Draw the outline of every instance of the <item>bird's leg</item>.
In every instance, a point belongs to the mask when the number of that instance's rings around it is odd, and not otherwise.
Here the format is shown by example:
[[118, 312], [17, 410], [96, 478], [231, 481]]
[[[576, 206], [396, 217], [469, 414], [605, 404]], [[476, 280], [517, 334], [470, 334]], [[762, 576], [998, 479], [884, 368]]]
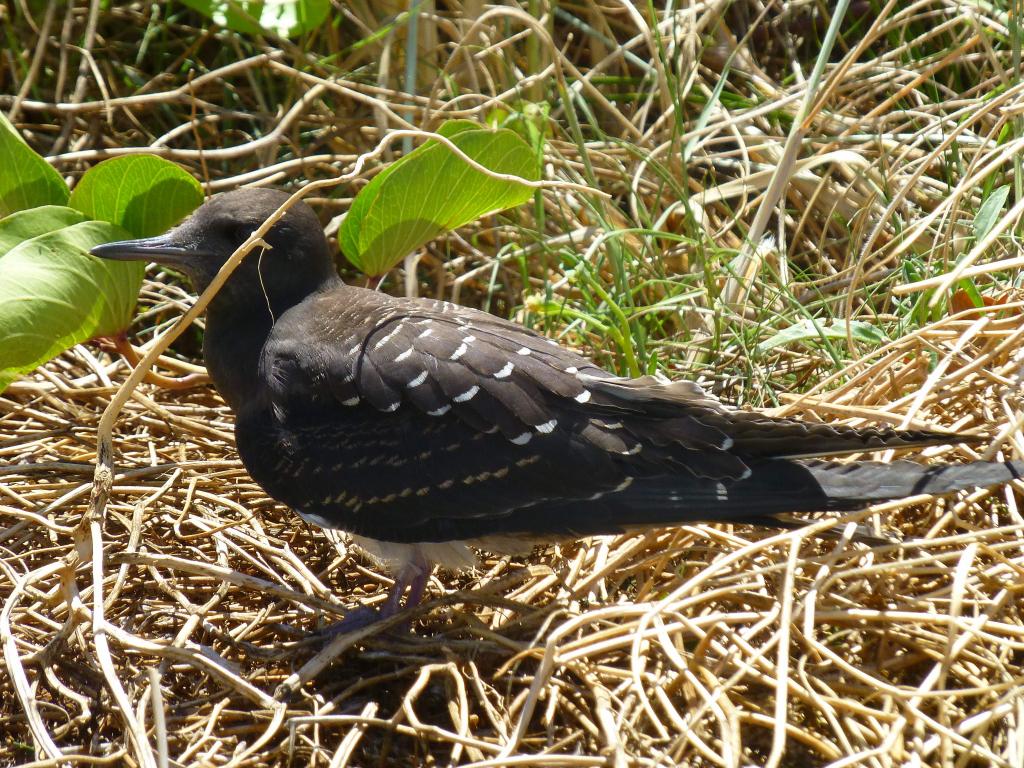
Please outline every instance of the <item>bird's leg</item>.
[[[381, 618], [386, 618], [393, 615], [403, 608], [408, 609], [415, 607], [421, 602], [431, 570], [430, 565], [419, 555], [413, 560], [402, 565], [396, 574], [388, 599], [381, 611]], [[406, 589], [410, 591], [403, 605], [401, 601]]]
[[[431, 571], [431, 566], [421, 556], [402, 565], [397, 571], [386, 601], [380, 609], [364, 606], [351, 611], [341, 620], [320, 630], [315, 634], [331, 637], [361, 629], [379, 621], [392, 617], [401, 610], [413, 608], [421, 603]], [[402, 598], [408, 588], [408, 596], [403, 605]]]

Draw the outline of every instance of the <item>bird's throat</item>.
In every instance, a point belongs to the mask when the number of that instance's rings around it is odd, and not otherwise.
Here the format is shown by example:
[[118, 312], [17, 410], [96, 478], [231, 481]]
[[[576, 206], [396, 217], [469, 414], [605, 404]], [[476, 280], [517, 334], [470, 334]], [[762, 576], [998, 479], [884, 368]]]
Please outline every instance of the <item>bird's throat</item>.
[[260, 397], [258, 372], [260, 356], [273, 325], [270, 313], [265, 305], [257, 306], [244, 308], [236, 306], [227, 311], [211, 306], [208, 316], [204, 342], [204, 357], [208, 371], [218, 391], [236, 414], [248, 404], [254, 404]]
[[204, 356], [208, 371], [220, 394], [237, 414], [246, 408], [264, 406], [266, 395], [259, 374], [259, 367], [263, 349], [275, 324], [286, 312], [312, 295], [342, 283], [333, 268], [326, 277], [295, 286], [293, 290], [284, 292], [277, 285], [268, 295], [262, 286], [252, 281], [229, 281], [212, 300], [207, 311], [207, 322], [204, 340]]

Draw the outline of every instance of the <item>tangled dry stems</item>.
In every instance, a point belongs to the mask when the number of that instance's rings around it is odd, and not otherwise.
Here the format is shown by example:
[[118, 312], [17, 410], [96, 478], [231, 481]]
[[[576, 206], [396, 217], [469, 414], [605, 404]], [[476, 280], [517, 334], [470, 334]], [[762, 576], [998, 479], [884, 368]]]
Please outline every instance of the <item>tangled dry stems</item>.
[[[252, 484], [233, 453], [231, 416], [208, 385], [178, 391], [145, 384], [134, 391], [113, 427], [117, 469], [107, 490], [94, 484], [100, 416], [129, 374], [122, 358], [82, 345], [16, 384], [1, 398], [0, 639], [9, 676], [1, 680], [2, 762], [215, 765], [895, 765], [1019, 765], [1022, 760], [1022, 517], [1012, 488], [978, 491], [947, 501], [909, 500], [864, 512], [879, 529], [903, 531], [907, 544], [872, 548], [814, 535], [828, 524], [786, 534], [696, 526], [554, 547], [525, 560], [485, 559], [474, 574], [436, 574], [412, 633], [369, 631], [322, 646], [307, 633], [382, 595], [388, 578], [340, 541], [305, 527]], [[1008, 19], [972, 6], [889, 3], [828, 67], [819, 86], [803, 70], [785, 87], [752, 34], [738, 39], [714, 12], [696, 6], [657, 17], [587, 4], [589, 28], [538, 22], [516, 7], [470, 10], [433, 17], [447, 46], [424, 49], [425, 64], [442, 73], [412, 96], [395, 87], [393, 40], [348, 50], [337, 71], [354, 71], [376, 57], [378, 80], [339, 76], [287, 46], [248, 51], [187, 81], [153, 71], [142, 93], [124, 93], [114, 65], [135, 55], [127, 30], [150, 21], [134, 6], [81, 14], [85, 53], [104, 44], [105, 57], [83, 56], [74, 85], [46, 100], [30, 97], [49, 71], [70, 71], [69, 46], [37, 46], [29, 72], [0, 102], [63, 172], [73, 176], [104, 156], [153, 151], [192, 168], [209, 190], [377, 172], [367, 153], [397, 151], [384, 136], [454, 117], [481, 118], [553, 77], [563, 98], [586, 104], [606, 139], [580, 142], [566, 110], [546, 147], [546, 178], [560, 182], [515, 221], [492, 220], [429, 248], [394, 276], [404, 289], [509, 311], [548, 289], [568, 308], [592, 313], [581, 271], [614, 285], [618, 258], [637, 285], [627, 319], [654, 318], [646, 345], [621, 332], [609, 349], [616, 313], [552, 322], [552, 331], [626, 371], [650, 358], [750, 403], [781, 402], [780, 412], [812, 418], [937, 425], [992, 435], [989, 447], [932, 449], [937, 459], [1010, 458], [1021, 454], [1019, 376], [1023, 298], [1004, 272], [1022, 266], [1011, 236], [1022, 212], [1018, 203], [976, 241], [970, 227], [985, 187], [1006, 180], [1022, 141], [1007, 131], [1020, 111], [1021, 85], [1006, 81], [1010, 54], [993, 43]], [[802, 316], [796, 305], [848, 320], [866, 318], [897, 331], [895, 341], [867, 351], [851, 337], [829, 352], [797, 346], [753, 358], [757, 342]], [[929, 288], [933, 304], [965, 276], [1006, 303], [908, 326], [900, 295]], [[142, 351], [189, 303], [179, 286], [155, 273], [143, 290]], [[595, 82], [604, 73], [646, 76], [643, 98], [613, 102]], [[975, 86], [934, 99], [924, 88], [953, 66]], [[715, 101], [714, 86], [728, 64], [749, 103]], [[196, 374], [180, 350], [160, 359], [164, 375]], [[313, 201], [329, 215], [348, 209], [337, 188]], [[906, 53], [943, 36], [939, 56], [908, 62]], [[215, 37], [183, 29], [182, 56]], [[800, 123], [803, 135], [788, 145], [777, 116]], [[712, 106], [675, 124], [693, 94]], [[517, 46], [531, 46], [535, 69], [522, 71]], [[569, 28], [592, 43], [585, 51], [568, 44]], [[926, 280], [902, 279], [912, 259]], [[751, 236], [755, 220], [779, 245]], [[613, 195], [609, 203], [564, 181]], [[42, 19], [41, 38], [57, 23], [52, 12]]]
[[[0, 628], [8, 670], [3, 699], [24, 708], [8, 717], [11, 757], [28, 759], [31, 739], [144, 763], [146, 746], [158, 751], [157, 720], [169, 754], [180, 764], [356, 764], [428, 761], [474, 765], [735, 764], [767, 759], [784, 745], [787, 765], [916, 754], [932, 765], [969, 755], [993, 765], [1013, 765], [1024, 631], [1019, 598], [1024, 524], [1011, 491], [977, 491], [959, 500], [926, 504], [892, 503], [872, 510], [885, 529], [904, 527], [912, 543], [867, 549], [848, 540], [822, 541], [811, 529], [780, 534], [696, 527], [573, 544], [521, 561], [488, 558], [472, 575], [437, 574], [412, 634], [368, 631], [327, 647], [306, 636], [359, 603], [381, 600], [387, 579], [370, 564], [269, 501], [248, 478], [232, 451], [230, 414], [208, 387], [177, 392], [143, 386], [117, 424], [119, 466], [102, 528], [103, 560], [89, 562], [88, 537], [81, 529], [91, 489], [95, 425], [126, 365], [78, 348], [1, 399], [5, 435], [3, 566], [8, 581]], [[1024, 330], [1017, 318], [947, 319], [870, 356], [850, 370], [849, 387], [789, 406], [806, 417], [843, 408], [846, 391], [883, 397], [893, 404], [857, 414], [899, 423], [920, 419], [984, 429], [1018, 411], [1012, 382], [1021, 363], [1012, 355]], [[101, 590], [111, 662], [131, 709], [118, 711], [98, 663], [92, 599]], [[919, 358], [934, 348], [945, 354], [941, 375], [929, 377]]]

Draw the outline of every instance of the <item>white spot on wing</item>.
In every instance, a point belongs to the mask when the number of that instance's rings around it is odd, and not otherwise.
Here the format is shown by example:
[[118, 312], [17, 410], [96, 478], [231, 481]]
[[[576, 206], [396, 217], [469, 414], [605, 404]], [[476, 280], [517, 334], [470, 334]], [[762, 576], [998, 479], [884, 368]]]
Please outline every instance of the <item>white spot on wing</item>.
[[468, 346], [464, 341], [453, 353], [450, 357], [450, 360], [455, 361], [464, 355], [468, 350]]
[[400, 400], [390, 404], [381, 409], [384, 412], [393, 412], [397, 410], [400, 406]]
[[528, 356], [531, 354], [531, 350], [527, 347], [524, 346], [517, 350], [517, 354], [523, 356]]
[[437, 417], [443, 415], [448, 412], [451, 408], [451, 404], [446, 404], [434, 410], [428, 411], [428, 415]]
[[401, 362], [410, 357], [413, 351], [412, 346], [394, 358], [394, 362]]
[[629, 449], [621, 452], [624, 455], [635, 455], [640, 453], [642, 449], [642, 443], [638, 442]]
[[408, 382], [406, 386], [411, 389], [419, 386], [424, 383], [427, 378], [428, 374], [426, 370], [424, 370], [417, 376], [413, 379]]
[[417, 338], [425, 338], [433, 333], [433, 329], [428, 327], [417, 336]]
[[501, 370], [494, 374], [494, 378], [498, 379], [507, 378], [511, 374], [514, 369], [514, 363], [508, 362]]
[[403, 324], [402, 322], [398, 322], [393, 330], [387, 334], [377, 342], [374, 347], [374, 350], [380, 349], [384, 345], [400, 331]]
[[578, 368], [575, 366], [570, 366], [565, 369], [565, 372], [570, 374], [574, 374], [578, 373]]
[[552, 419], [552, 420], [536, 426], [536, 430], [540, 433], [547, 434], [552, 432], [557, 425], [557, 419]]
[[575, 397], [575, 401], [581, 404], [587, 403], [591, 397], [591, 393], [589, 390], [585, 390]]
[[610, 493], [615, 493], [620, 492], [628, 488], [633, 482], [633, 477], [628, 477], [615, 488], [609, 491], [604, 491], [596, 493], [589, 498], [589, 500], [596, 500]]
[[342, 401], [342, 404], [346, 406], [353, 406], [357, 405], [360, 401], [359, 396], [354, 396]]
[[463, 393], [454, 397], [452, 401], [460, 403], [469, 401], [476, 395], [479, 390], [479, 385], [473, 385], [472, 387]]
[[525, 445], [531, 441], [533, 434], [530, 432], [525, 432], [520, 435], [511, 439], [511, 443], [512, 442], [517, 445]]

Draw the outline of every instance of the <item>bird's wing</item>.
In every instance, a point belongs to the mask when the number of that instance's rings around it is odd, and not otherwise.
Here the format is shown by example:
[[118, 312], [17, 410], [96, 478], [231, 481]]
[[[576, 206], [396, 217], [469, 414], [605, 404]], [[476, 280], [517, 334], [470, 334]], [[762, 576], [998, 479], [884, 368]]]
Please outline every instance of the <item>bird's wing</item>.
[[[692, 383], [649, 377], [624, 379], [522, 327], [482, 313], [439, 302], [400, 302], [381, 297], [370, 310], [337, 319], [337, 303], [282, 318], [264, 348], [261, 375], [272, 401], [259, 418], [239, 415], [238, 446], [253, 476], [278, 499], [340, 527], [377, 538], [435, 540], [466, 537], [470, 531], [515, 530], [525, 509], [534, 519], [527, 527], [540, 533], [566, 526], [561, 519], [539, 526], [545, 510], [577, 502], [583, 517], [591, 499], [621, 507], [621, 522], [648, 520], [655, 507], [673, 510], [678, 519], [746, 519], [746, 502], [725, 492], [750, 476], [750, 467], [771, 456], [786, 457], [938, 441], [934, 433], [898, 433], [891, 430], [853, 430], [765, 417], [725, 406]], [[772, 504], [781, 512], [803, 507], [788, 496]], [[656, 506], [651, 488], [673, 487]]]
[[407, 403], [430, 415], [453, 414], [480, 431], [497, 429], [510, 440], [528, 440], [532, 434], [562, 427], [576, 429], [581, 438], [602, 449], [629, 456], [647, 453], [645, 458], [671, 459], [673, 455], [699, 476], [727, 479], [744, 474], [741, 464], [723, 459], [704, 470], [694, 452], [717, 454], [725, 452], [751, 457], [803, 458], [954, 442], [958, 437], [927, 430], [897, 430], [887, 427], [857, 428], [774, 417], [725, 405], [693, 382], [656, 376], [629, 378], [614, 376], [578, 354], [519, 325], [485, 313], [442, 302], [424, 300], [386, 305], [370, 330], [349, 351], [359, 348], [357, 354], [332, 357], [337, 368], [328, 374], [333, 381], [349, 380], [338, 395], [343, 399], [359, 396], [385, 412]]
[[[441, 301], [385, 302], [362, 333], [354, 335], [351, 346], [336, 345], [322, 353], [322, 378], [337, 401], [350, 406], [363, 403], [388, 414], [407, 407], [434, 418], [455, 418], [478, 432], [499, 434], [512, 445], [521, 446], [555, 433], [616, 456], [639, 471], [687, 471], [702, 478], [735, 479], [747, 474], [743, 460], [730, 451], [734, 441], [723, 428], [725, 407], [692, 382], [667, 382], [648, 377], [630, 380], [613, 376], [585, 358], [517, 324]], [[712, 424], [704, 417], [714, 414], [720, 424]], [[651, 403], [662, 407], [652, 412]]]
[[954, 436], [930, 431], [900, 431], [885, 427], [858, 428], [776, 418], [727, 406], [691, 382], [652, 376], [625, 378], [611, 375], [587, 359], [523, 327], [488, 314], [435, 300], [401, 301], [382, 297], [373, 311], [334, 336], [317, 329], [271, 335], [263, 363], [278, 401], [295, 394], [297, 378], [349, 408], [361, 403], [388, 414], [407, 406], [435, 418], [456, 418], [480, 433], [499, 433], [516, 446], [555, 432], [570, 433], [577, 439], [643, 469], [686, 470], [699, 477], [729, 480], [746, 476], [745, 458], [802, 458], [957, 441]]
[[[668, 473], [726, 479], [743, 477], [748, 471], [742, 459], [727, 451], [728, 440], [721, 432], [682, 415], [644, 433], [643, 442], [616, 418], [629, 412], [594, 389], [592, 382], [613, 377], [584, 359], [523, 328], [480, 313], [431, 302], [398, 305], [385, 299], [339, 318], [338, 302], [281, 317], [264, 347], [260, 374], [268, 400], [239, 410], [236, 429], [239, 451], [252, 476], [274, 497], [326, 524], [376, 538], [423, 540], [465, 538], [475, 531], [514, 529], [517, 511], [564, 501], [593, 499], [628, 488], [635, 478]], [[564, 526], [564, 521], [553, 520], [541, 533]]]

